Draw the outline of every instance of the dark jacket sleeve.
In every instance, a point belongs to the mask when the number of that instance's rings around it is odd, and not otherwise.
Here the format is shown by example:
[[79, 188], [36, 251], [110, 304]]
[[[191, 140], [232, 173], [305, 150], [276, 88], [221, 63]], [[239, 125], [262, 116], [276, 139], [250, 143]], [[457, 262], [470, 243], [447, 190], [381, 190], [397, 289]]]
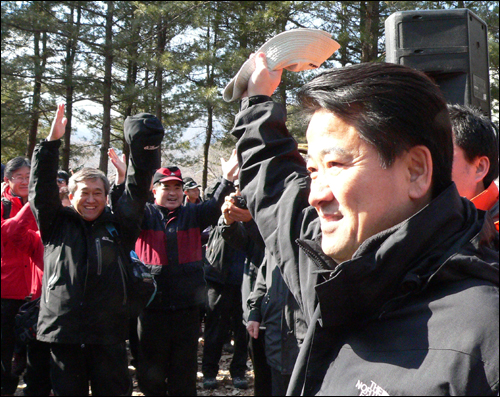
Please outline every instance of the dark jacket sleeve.
[[294, 241], [300, 237], [303, 220], [303, 210], [309, 206], [308, 199], [310, 181], [308, 176], [305, 162], [298, 151], [296, 142], [286, 129], [286, 112], [284, 106], [274, 103], [269, 97], [251, 97], [243, 100], [242, 109], [236, 117], [233, 133], [239, 140], [237, 146], [238, 159], [240, 166], [240, 185], [243, 196], [263, 238], [266, 246], [279, 267], [287, 284], [302, 309], [303, 301], [301, 294], [298, 260], [299, 256], [298, 246]]
[[219, 222], [219, 226], [221, 229], [221, 234], [225, 241], [234, 248], [243, 251], [248, 251], [254, 242], [260, 249], [264, 250], [265, 248], [264, 243], [256, 225], [253, 219], [246, 223], [240, 222], [234, 222], [230, 225], [226, 225], [221, 218]]
[[262, 302], [267, 292], [266, 278], [267, 268], [267, 261], [265, 258], [264, 260], [259, 268], [256, 281], [255, 286], [253, 290], [249, 296], [247, 300], [247, 305], [249, 312], [248, 321], [255, 321], [261, 323], [262, 321], [262, 311], [261, 313]]
[[63, 208], [59, 195], [59, 191], [56, 180], [58, 168], [60, 140], [54, 141], [41, 141], [35, 148], [32, 158], [29, 188], [29, 198], [30, 206], [39, 228], [42, 240], [45, 244], [49, 240], [52, 227], [59, 213]]
[[[122, 239], [126, 253], [134, 249], [136, 241], [141, 231], [141, 225], [152, 179], [155, 169], [151, 166], [150, 168], [145, 167], [141, 168], [135, 166], [135, 160], [131, 157], [126, 177], [125, 188], [122, 194], [118, 197], [119, 192], [124, 188], [119, 185], [116, 192], [111, 192], [112, 202], [117, 204], [113, 207], [113, 211], [119, 220], [122, 232]], [[141, 164], [147, 164], [149, 160], [153, 166], [155, 160], [152, 156], [151, 158], [142, 159]]]
[[210, 226], [214, 226], [216, 225], [221, 214], [221, 208], [224, 202], [225, 197], [235, 190], [233, 183], [221, 177], [222, 180], [212, 198], [200, 204], [186, 204], [195, 207], [197, 214], [197, 219], [201, 230], [203, 230]]

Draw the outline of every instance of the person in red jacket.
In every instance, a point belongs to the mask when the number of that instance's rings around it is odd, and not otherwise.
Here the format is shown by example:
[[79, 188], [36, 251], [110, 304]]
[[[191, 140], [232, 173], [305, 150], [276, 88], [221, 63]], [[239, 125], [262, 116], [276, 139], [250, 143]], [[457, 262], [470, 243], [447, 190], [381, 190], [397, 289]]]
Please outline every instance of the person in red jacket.
[[[43, 257], [44, 253], [44, 248], [36, 222], [30, 207], [29, 203], [26, 203], [17, 214], [7, 222], [1, 232], [9, 236], [9, 240], [18, 250], [18, 251], [27, 255], [30, 261], [31, 285], [30, 295], [32, 301], [37, 299], [41, 296], [44, 265]], [[23, 392], [27, 396], [47, 396], [51, 393], [50, 370], [50, 344], [43, 342], [34, 340], [27, 343], [27, 358], [26, 371], [24, 378], [26, 385]], [[68, 205], [62, 200], [64, 206]]]
[[[36, 222], [28, 202], [22, 208], [11, 220], [6, 228], [10, 237], [10, 241], [15, 244], [19, 251], [28, 255], [30, 263], [31, 279], [31, 286], [30, 295], [32, 300], [38, 299], [41, 295], [42, 287], [43, 267], [44, 269], [43, 256], [44, 248]], [[50, 370], [50, 345], [41, 341], [33, 340], [26, 344], [27, 356], [26, 372], [24, 378], [26, 385], [24, 391], [24, 395], [31, 396], [47, 396], [51, 393]]]
[[15, 393], [18, 382], [18, 376], [11, 374], [15, 344], [14, 325], [14, 318], [20, 306], [30, 299], [31, 281], [31, 271], [29, 257], [12, 242], [9, 235], [8, 227], [12, 219], [21, 209], [23, 205], [27, 202], [30, 171], [30, 161], [23, 157], [16, 157], [6, 164], [4, 177], [5, 189], [2, 193], [1, 214], [1, 324], [2, 328], [1, 345], [1, 359], [2, 363], [1, 378], [2, 395]]
[[456, 185], [460, 195], [472, 201], [478, 209], [489, 212], [495, 222], [496, 230], [499, 231], [499, 190], [494, 181], [499, 177], [499, 162], [498, 129], [492, 121], [485, 117], [476, 109], [460, 105], [448, 105], [453, 132], [454, 156], [452, 178]]

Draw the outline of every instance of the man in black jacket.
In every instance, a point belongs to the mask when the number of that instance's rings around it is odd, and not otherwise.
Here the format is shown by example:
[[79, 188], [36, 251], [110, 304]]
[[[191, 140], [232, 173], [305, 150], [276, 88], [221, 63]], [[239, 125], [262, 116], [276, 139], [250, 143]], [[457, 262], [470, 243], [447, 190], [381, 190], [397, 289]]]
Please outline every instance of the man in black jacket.
[[308, 330], [299, 354], [288, 390], [289, 394], [322, 395], [497, 395], [499, 382], [499, 350], [498, 253], [491, 249], [494, 233], [488, 219], [467, 200], [460, 197], [451, 179], [453, 152], [452, 131], [446, 104], [438, 88], [422, 73], [400, 65], [367, 63], [326, 71], [304, 86], [299, 93], [300, 104], [310, 117], [307, 133], [309, 159], [306, 166], [285, 126], [285, 109], [270, 98], [281, 79], [281, 71], [267, 70], [265, 54], [256, 55], [256, 69], [251, 78], [232, 133], [240, 139], [237, 146], [242, 193], [265, 241], [306, 318]]
[[106, 204], [106, 197], [109, 190], [109, 183], [105, 175], [97, 169], [85, 168], [73, 175], [69, 182], [71, 207], [62, 207], [56, 180], [58, 165], [60, 140], [65, 130], [64, 105], [59, 105], [49, 137], [36, 147], [33, 156], [30, 180], [29, 201], [37, 222], [45, 248], [44, 261], [45, 266], [38, 326], [37, 339], [51, 344], [51, 379], [55, 395], [88, 395], [90, 382], [93, 395], [130, 395], [132, 390], [125, 347], [129, 321], [125, 269], [129, 260], [128, 254], [133, 248], [140, 231], [140, 227], [151, 179], [159, 157], [158, 149], [163, 136], [163, 126], [154, 116], [145, 114], [128, 118], [125, 122], [125, 135], [131, 147], [131, 165], [128, 171], [126, 188], [112, 213]]

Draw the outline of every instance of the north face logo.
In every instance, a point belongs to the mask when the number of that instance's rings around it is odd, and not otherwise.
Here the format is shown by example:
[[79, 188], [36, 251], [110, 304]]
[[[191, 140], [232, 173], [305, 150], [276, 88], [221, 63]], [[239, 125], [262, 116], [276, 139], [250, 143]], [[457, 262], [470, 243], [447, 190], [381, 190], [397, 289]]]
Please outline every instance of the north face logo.
[[367, 385], [362, 382], [358, 379], [356, 386], [360, 392], [359, 396], [389, 396], [389, 394], [383, 389], [375, 383], [376, 382], [371, 381], [371, 385]]
[[146, 146], [145, 145], [144, 150], [154, 150], [160, 147], [158, 146]]

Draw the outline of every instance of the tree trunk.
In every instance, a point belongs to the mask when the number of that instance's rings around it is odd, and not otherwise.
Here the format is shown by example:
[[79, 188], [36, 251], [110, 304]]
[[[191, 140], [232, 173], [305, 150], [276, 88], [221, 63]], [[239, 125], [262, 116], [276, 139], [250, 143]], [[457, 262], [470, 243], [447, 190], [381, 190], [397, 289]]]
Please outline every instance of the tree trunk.
[[157, 48], [157, 64], [155, 74], [155, 80], [156, 84], [155, 91], [155, 114], [158, 119], [162, 122], [162, 103], [163, 81], [163, 77], [162, 56], [165, 50], [166, 40], [166, 23], [163, 16], [160, 16], [158, 25]]
[[111, 125], [111, 96], [112, 72], [113, 56], [112, 39], [113, 41], [112, 29], [114, 6], [114, 1], [107, 1], [106, 28], [106, 33], [104, 54], [105, 60], [105, 68], [103, 90], [103, 118], [102, 137], [100, 155], [99, 169], [107, 175], [108, 155], [107, 153], [110, 145]]
[[69, 170], [70, 152], [70, 148], [72, 128], [73, 98], [74, 88], [73, 78], [74, 66], [74, 61], [76, 53], [77, 43], [79, 34], [81, 17], [81, 6], [77, 6], [77, 15], [76, 28], [74, 25], [74, 6], [71, 2], [70, 26], [70, 35], [67, 42], [66, 48], [65, 71], [65, 77], [66, 93], [65, 97], [66, 105], [66, 114], [67, 122], [64, 137], [64, 145], [62, 151], [62, 161], [61, 168], [65, 170]]
[[[34, 73], [35, 77], [32, 101], [32, 115], [27, 143], [26, 156], [31, 159], [36, 143], [40, 113], [41, 90], [42, 82], [42, 78], [45, 70], [47, 54], [46, 50], [47, 38], [47, 32], [42, 32], [37, 30], [34, 34]], [[40, 54], [40, 40], [42, 43], [42, 51]]]
[[204, 155], [203, 171], [202, 182], [202, 188], [205, 192], [207, 186], [208, 174], [208, 158], [211, 140], [213, 132], [213, 106], [210, 104], [208, 104], [207, 109], [207, 120], [206, 137], [204, 145], [204, 151], [203, 149]]
[[361, 41], [361, 47], [362, 51], [361, 56], [361, 62], [368, 62], [375, 61], [378, 56], [378, 41], [380, 17], [380, 1], [367, 1], [365, 2], [361, 2], [360, 9], [361, 14], [360, 17]]
[[[127, 88], [131, 91], [133, 90], [136, 84], [137, 75], [138, 71], [137, 56], [137, 41], [134, 41], [131, 46], [129, 52], [130, 59], [129, 59], [127, 67]], [[128, 98], [128, 103], [124, 115], [125, 119], [133, 114], [132, 113], [135, 97]], [[125, 139], [125, 135], [123, 135], [123, 153], [125, 154], [127, 165], [130, 155], [130, 148], [128, 144]], [[138, 36], [140, 28], [135, 28], [133, 37]]]
[[[349, 17], [348, 5], [344, 2], [341, 2], [340, 6], [341, 8], [341, 33], [348, 37], [348, 35], [344, 33], [347, 32]], [[348, 61], [348, 51], [347, 47], [349, 43], [349, 39], [343, 40], [341, 48], [339, 49], [340, 57], [340, 62], [343, 67], [347, 65]]]

